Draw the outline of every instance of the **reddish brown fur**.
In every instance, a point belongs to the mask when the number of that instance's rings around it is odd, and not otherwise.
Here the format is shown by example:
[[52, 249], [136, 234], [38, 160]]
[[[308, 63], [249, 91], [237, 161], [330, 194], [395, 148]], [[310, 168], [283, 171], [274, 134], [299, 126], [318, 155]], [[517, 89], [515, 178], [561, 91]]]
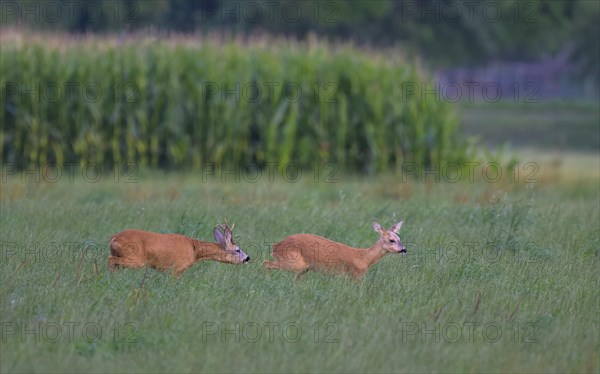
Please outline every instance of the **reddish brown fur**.
[[[224, 236], [219, 231], [221, 242], [217, 243], [205, 242], [176, 234], [163, 234], [139, 230], [125, 230], [113, 236], [110, 241], [110, 254], [108, 258], [108, 265], [111, 270], [121, 267], [139, 268], [148, 266], [162, 271], [171, 270], [178, 276], [198, 261], [213, 260], [227, 263], [240, 264], [248, 261], [249, 257], [237, 247], [233, 241], [230, 228], [224, 226]], [[215, 238], [217, 239], [217, 233], [218, 229], [215, 229]]]
[[379, 224], [374, 223], [374, 228], [380, 235], [379, 240], [369, 248], [364, 249], [354, 248], [341, 243], [335, 242], [320, 236], [308, 234], [298, 234], [290, 236], [273, 245], [273, 256], [275, 261], [264, 261], [263, 266], [268, 269], [279, 269], [294, 272], [300, 275], [310, 270], [315, 270], [341, 274], [349, 274], [358, 279], [362, 278], [369, 268], [378, 262], [388, 253], [406, 253], [405, 249], [396, 233], [400, 229], [401, 221], [389, 230], [383, 230]]

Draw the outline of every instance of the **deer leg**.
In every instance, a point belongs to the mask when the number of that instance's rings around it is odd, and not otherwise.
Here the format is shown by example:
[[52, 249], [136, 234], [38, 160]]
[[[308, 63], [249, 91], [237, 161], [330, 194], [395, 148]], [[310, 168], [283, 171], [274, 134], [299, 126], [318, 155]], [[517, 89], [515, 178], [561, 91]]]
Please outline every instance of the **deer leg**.
[[365, 270], [361, 269], [357, 270], [355, 269], [350, 272], [351, 275], [354, 280], [359, 282], [362, 281], [363, 278], [366, 272]]
[[109, 270], [114, 271], [123, 266], [120, 261], [120, 258], [115, 256], [109, 255], [108, 258], [108, 266]]
[[274, 261], [265, 260], [262, 265], [264, 269], [277, 269], [281, 268], [279, 263]]
[[128, 261], [123, 258], [115, 256], [109, 255], [108, 258], [108, 265], [110, 270], [113, 271], [119, 268], [123, 267], [136, 268], [140, 268], [144, 266], [144, 264], [142, 263], [138, 263], [134, 261]]
[[296, 273], [294, 280], [295, 278], [295, 281], [300, 281], [304, 276], [310, 269], [311, 268], [306, 268]]
[[173, 274], [176, 278], [180, 278], [183, 273], [191, 267], [191, 265], [186, 265], [188, 266], [182, 266], [173, 268]]

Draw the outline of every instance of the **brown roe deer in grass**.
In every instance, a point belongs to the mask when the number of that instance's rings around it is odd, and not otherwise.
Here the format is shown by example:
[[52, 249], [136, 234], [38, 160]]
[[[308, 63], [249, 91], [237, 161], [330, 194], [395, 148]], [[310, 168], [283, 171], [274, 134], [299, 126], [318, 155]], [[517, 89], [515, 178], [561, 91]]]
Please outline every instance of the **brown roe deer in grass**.
[[378, 241], [370, 247], [365, 249], [354, 248], [344, 244], [332, 241], [323, 237], [309, 234], [298, 234], [287, 237], [283, 240], [273, 245], [273, 255], [275, 261], [264, 260], [263, 266], [268, 269], [279, 269], [294, 272], [299, 276], [310, 270], [324, 271], [341, 274], [349, 274], [358, 279], [362, 278], [368, 269], [389, 253], [406, 253], [406, 249], [401, 242], [397, 234], [402, 226], [402, 220], [390, 228], [390, 230], [386, 230], [377, 223], [373, 221], [373, 228], [379, 235]]
[[[109, 269], [114, 270], [119, 267], [141, 268], [147, 266], [163, 271], [171, 270], [178, 276], [198, 261], [211, 260], [234, 264], [241, 264], [249, 261], [250, 257], [237, 246], [233, 239], [232, 230], [226, 224], [215, 227], [214, 232], [215, 243], [205, 242], [177, 234], [163, 234], [139, 230], [125, 230], [113, 236], [110, 241], [110, 254], [108, 258]], [[223, 229], [222, 233], [219, 228]]]

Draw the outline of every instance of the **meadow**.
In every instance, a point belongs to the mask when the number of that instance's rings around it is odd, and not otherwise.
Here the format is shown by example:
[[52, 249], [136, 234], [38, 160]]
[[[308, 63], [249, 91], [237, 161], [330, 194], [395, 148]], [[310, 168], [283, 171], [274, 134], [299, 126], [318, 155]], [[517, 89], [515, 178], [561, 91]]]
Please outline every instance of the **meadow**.
[[[498, 103], [460, 107], [403, 93], [401, 84], [428, 81], [427, 74], [399, 54], [369, 53], [347, 45], [255, 40], [251, 52], [238, 40], [74, 38], [4, 33], [0, 58], [2, 179], [0, 185], [0, 372], [598, 372], [600, 343], [599, 299], [600, 215], [597, 104], [533, 105]], [[253, 261], [240, 267], [212, 262], [198, 263], [179, 278], [158, 271], [125, 269], [112, 274], [106, 266], [110, 236], [129, 227], [212, 240], [212, 228], [225, 220], [236, 225], [233, 237]], [[297, 281], [291, 273], [262, 270], [261, 261], [270, 258], [271, 245], [293, 233], [313, 233], [357, 247], [368, 247], [377, 239], [371, 220], [387, 226], [404, 219], [400, 236], [409, 253], [385, 257], [359, 283], [345, 276], [309, 273]], [[206, 96], [215, 84], [255, 83], [278, 81], [275, 97], [241, 101], [219, 92]], [[55, 90], [70, 82], [102, 85], [102, 99], [89, 98], [84, 90], [70, 99]], [[337, 101], [314, 100], [315, 83], [333, 83]], [[297, 83], [306, 95], [295, 102], [283, 89], [284, 83]], [[526, 149], [497, 148], [508, 140]], [[474, 134], [482, 137], [478, 145], [466, 139]], [[316, 93], [328, 95], [327, 87], [319, 85]]]
[[[85, 180], [79, 170], [54, 181], [34, 182], [35, 174], [4, 174], [1, 193], [2, 260], [0, 266], [2, 333], [1, 372], [299, 372], [316, 371], [371, 372], [597, 372], [599, 367], [598, 270], [600, 252], [598, 176], [593, 167], [598, 157], [587, 157], [587, 170], [570, 171], [552, 162], [542, 163], [532, 181], [515, 183], [506, 178], [494, 183], [478, 178], [458, 183], [419, 181], [396, 173], [367, 178], [339, 173], [326, 181], [305, 173], [292, 184], [275, 173], [272, 183], [266, 175], [253, 184], [231, 175], [206, 177], [196, 173], [164, 173], [141, 170], [126, 176], [107, 173], [95, 183]], [[178, 279], [167, 273], [126, 269], [111, 275], [106, 266], [109, 236], [125, 228], [140, 228], [162, 232], [178, 232], [211, 241], [213, 226], [225, 219], [236, 224], [234, 234], [240, 246], [253, 258], [250, 264], [238, 266], [209, 262], [196, 264]], [[261, 262], [270, 256], [270, 245], [295, 232], [315, 233], [355, 246], [370, 246], [377, 237], [370, 226], [373, 218], [388, 227], [399, 219], [406, 220], [400, 234], [409, 254], [388, 256], [370, 270], [363, 281], [311, 272], [298, 282], [291, 273], [262, 271]]]

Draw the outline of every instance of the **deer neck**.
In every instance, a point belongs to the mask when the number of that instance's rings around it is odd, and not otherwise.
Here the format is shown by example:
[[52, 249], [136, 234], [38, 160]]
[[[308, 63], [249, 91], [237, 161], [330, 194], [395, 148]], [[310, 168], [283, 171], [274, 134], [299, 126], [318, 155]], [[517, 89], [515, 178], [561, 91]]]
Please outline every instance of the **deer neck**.
[[383, 249], [379, 243], [379, 241], [372, 246], [368, 248], [365, 250], [364, 261], [365, 261], [367, 266], [370, 267], [374, 265], [381, 260], [384, 256], [388, 254], [388, 252]]
[[211, 260], [222, 261], [224, 254], [224, 252], [220, 245], [216, 243], [205, 242], [197, 240], [193, 240], [193, 243], [196, 261], [202, 261]]

